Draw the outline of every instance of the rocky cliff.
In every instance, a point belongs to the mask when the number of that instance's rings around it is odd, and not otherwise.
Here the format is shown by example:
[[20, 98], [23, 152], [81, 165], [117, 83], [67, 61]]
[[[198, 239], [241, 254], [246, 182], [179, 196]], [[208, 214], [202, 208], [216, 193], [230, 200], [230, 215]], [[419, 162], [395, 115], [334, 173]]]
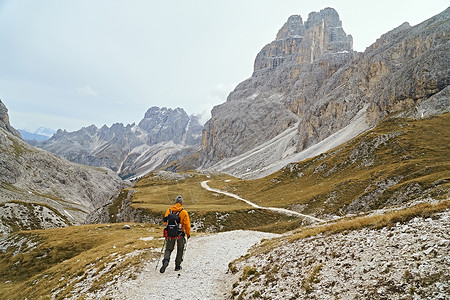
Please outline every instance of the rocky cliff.
[[[432, 96], [444, 91], [449, 84], [450, 70], [449, 49], [450, 9], [414, 27], [405, 23], [382, 36], [363, 53], [352, 52], [352, 37], [345, 33], [337, 12], [330, 7], [318, 12], [310, 13], [305, 23], [300, 16], [291, 16], [278, 33], [276, 39], [261, 50], [256, 57], [253, 75], [235, 88], [224, 104], [214, 107], [211, 118], [205, 125], [203, 134], [201, 160], [203, 166], [229, 172], [235, 175], [257, 177], [267, 175], [264, 169], [276, 170], [284, 166], [280, 163], [275, 169], [270, 168], [272, 164], [282, 161], [289, 162], [313, 156], [329, 149], [328, 144], [338, 146], [330, 142], [341, 143], [368, 129], [389, 114], [424, 107], [424, 103]], [[440, 111], [448, 111], [449, 103], [448, 97]], [[322, 142], [326, 144], [317, 147]]]
[[21, 138], [21, 136], [19, 132], [10, 125], [9, 119], [8, 110], [1, 100], [0, 98], [0, 128], [1, 128], [15, 136]]
[[[0, 120], [0, 234], [23, 229], [51, 228], [83, 223], [87, 215], [113, 198], [118, 194], [119, 189], [124, 187], [123, 182], [114, 172], [105, 168], [94, 168], [75, 164], [57, 156], [29, 145], [13, 133], [16, 131], [7, 122], [8, 116], [4, 107]], [[4, 106], [0, 101], [0, 107]]]
[[195, 151], [200, 147], [201, 133], [202, 127], [199, 123], [197, 117], [189, 116], [182, 108], [172, 109], [152, 107], [146, 113], [138, 125], [133, 124], [125, 126], [119, 122], [109, 127], [105, 126], [98, 128], [94, 125], [72, 132], [60, 130], [49, 140], [39, 143], [37, 146], [74, 162], [87, 165], [106, 167], [116, 172], [123, 178], [133, 178], [141, 176], [168, 163], [179, 159]]

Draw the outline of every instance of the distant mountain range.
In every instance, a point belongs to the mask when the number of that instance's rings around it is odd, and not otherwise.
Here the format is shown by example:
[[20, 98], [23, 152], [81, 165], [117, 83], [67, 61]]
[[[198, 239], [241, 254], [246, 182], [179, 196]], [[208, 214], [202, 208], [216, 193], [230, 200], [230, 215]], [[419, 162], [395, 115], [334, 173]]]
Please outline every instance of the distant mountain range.
[[202, 127], [197, 116], [188, 116], [186, 112], [180, 108], [173, 109], [167, 108], [151, 107], [145, 114], [143, 119], [137, 124], [130, 124], [125, 126], [121, 123], [114, 124], [110, 127], [106, 126], [98, 128], [94, 125], [72, 132], [68, 132], [64, 130], [58, 130], [50, 139], [34, 144], [38, 147], [63, 157], [73, 162], [92, 166], [107, 167], [114, 171], [124, 179], [131, 179], [140, 177], [170, 162], [175, 161], [199, 150], [201, 142]]

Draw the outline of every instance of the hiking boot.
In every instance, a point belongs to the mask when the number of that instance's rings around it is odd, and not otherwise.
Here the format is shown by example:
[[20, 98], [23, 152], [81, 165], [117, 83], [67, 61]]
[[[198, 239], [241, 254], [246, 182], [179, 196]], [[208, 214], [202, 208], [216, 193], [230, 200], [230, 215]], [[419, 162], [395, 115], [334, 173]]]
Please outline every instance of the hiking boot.
[[180, 265], [176, 265], [175, 267], [175, 271], [180, 271], [181, 270], [181, 266]]
[[162, 267], [160, 269], [160, 273], [164, 273], [169, 263], [169, 261], [165, 260], [163, 260], [162, 265]]

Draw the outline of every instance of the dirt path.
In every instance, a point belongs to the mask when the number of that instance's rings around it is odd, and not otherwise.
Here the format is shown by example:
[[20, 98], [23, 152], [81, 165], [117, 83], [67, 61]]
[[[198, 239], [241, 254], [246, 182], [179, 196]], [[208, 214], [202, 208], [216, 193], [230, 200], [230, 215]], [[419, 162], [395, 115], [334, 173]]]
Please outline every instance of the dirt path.
[[138, 274], [138, 279], [126, 281], [117, 286], [112, 293], [113, 299], [125, 299], [130, 300], [149, 299], [224, 299], [230, 292], [232, 283], [226, 281], [229, 262], [245, 254], [250, 247], [264, 239], [279, 236], [275, 234], [251, 231], [234, 231], [194, 237], [189, 240], [180, 276], [174, 270], [174, 262], [176, 251], [172, 252], [171, 261], [165, 273], [161, 274], [159, 270], [155, 270], [156, 261], [147, 263], [142, 273]]
[[313, 220], [317, 222], [324, 222], [326, 221], [312, 216], [299, 213], [294, 211], [281, 208], [267, 207], [263, 207], [256, 204], [248, 200], [244, 199], [239, 196], [232, 193], [209, 187], [207, 184], [208, 181], [203, 181], [202, 183], [201, 181], [201, 186], [207, 190], [210, 191], [223, 194], [230, 197], [243, 201], [248, 204], [256, 208], [261, 209], [269, 210], [290, 215], [298, 216], [308, 218]]

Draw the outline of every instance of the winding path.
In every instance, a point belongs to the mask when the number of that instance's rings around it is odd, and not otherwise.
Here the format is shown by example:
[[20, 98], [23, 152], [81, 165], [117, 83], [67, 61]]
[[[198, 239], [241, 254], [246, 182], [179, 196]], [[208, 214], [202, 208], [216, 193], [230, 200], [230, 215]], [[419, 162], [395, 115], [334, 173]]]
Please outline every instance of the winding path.
[[244, 199], [237, 195], [232, 193], [209, 187], [207, 183], [208, 183], [209, 180], [201, 182], [201, 186], [205, 189], [212, 192], [223, 194], [230, 197], [243, 201], [251, 206], [256, 208], [261, 209], [269, 210], [290, 215], [303, 217], [311, 219], [317, 222], [324, 222], [326, 221], [312, 216], [303, 214], [290, 210], [281, 208], [267, 207], [260, 206], [248, 200]]

